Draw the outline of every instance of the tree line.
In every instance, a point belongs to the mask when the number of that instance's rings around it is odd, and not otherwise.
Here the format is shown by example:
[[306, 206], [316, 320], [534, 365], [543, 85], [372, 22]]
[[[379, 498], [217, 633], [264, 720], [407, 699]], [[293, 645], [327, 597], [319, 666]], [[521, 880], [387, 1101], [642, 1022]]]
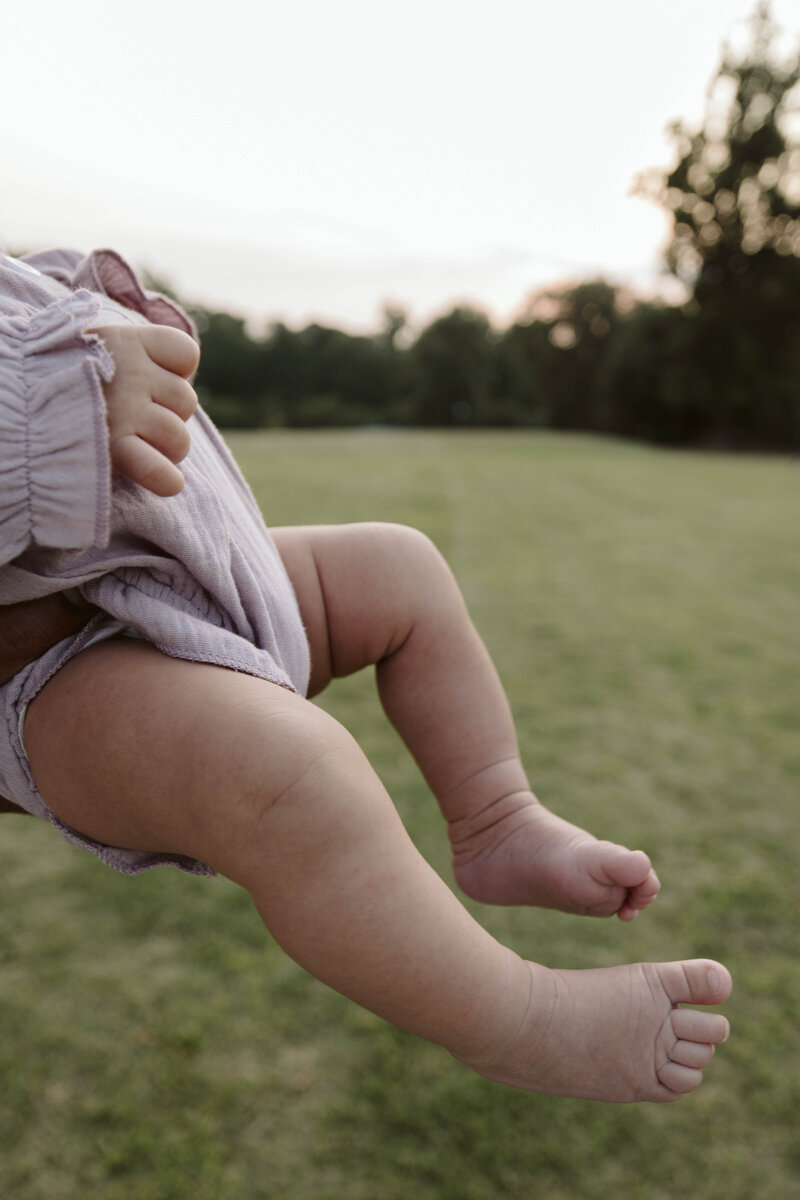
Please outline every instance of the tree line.
[[219, 425], [230, 428], [374, 425], [530, 427], [603, 432], [666, 444], [772, 449], [800, 449], [800, 139], [797, 134], [800, 53], [782, 57], [768, 4], [761, 3], [751, 19], [748, 47], [736, 54], [726, 48], [710, 89], [706, 117], [698, 129], [677, 121], [670, 130], [678, 164], [671, 170], [646, 172], [637, 183], [639, 191], [666, 209], [672, 225], [664, 266], [682, 285], [685, 301], [677, 305], [642, 300], [601, 278], [556, 286], [534, 295], [520, 319], [499, 331], [477, 307], [457, 306], [412, 337], [403, 311], [387, 308], [382, 327], [374, 336], [357, 336], [315, 323], [297, 332], [278, 322], [262, 337], [252, 336], [243, 320], [228, 313], [193, 308], [204, 342], [198, 385], [206, 408]]

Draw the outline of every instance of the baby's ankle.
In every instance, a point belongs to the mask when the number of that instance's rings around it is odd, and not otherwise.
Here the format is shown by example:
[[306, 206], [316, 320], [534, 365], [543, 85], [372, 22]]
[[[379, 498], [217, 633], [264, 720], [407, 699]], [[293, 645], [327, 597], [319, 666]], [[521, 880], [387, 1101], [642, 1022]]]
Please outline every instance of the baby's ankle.
[[489, 764], [462, 777], [458, 783], [444, 790], [437, 789], [436, 794], [442, 812], [449, 823], [489, 820], [495, 806], [510, 797], [526, 795], [531, 801], [530, 785], [519, 758], [512, 756]]
[[540, 964], [522, 959], [515, 955], [516, 962], [509, 972], [510, 983], [506, 1019], [487, 1031], [483, 1044], [474, 1050], [459, 1053], [451, 1049], [454, 1056], [472, 1070], [497, 1082], [512, 1082], [506, 1076], [507, 1066], [516, 1056], [516, 1048], [522, 1039], [528, 1048], [542, 1038], [552, 1020], [563, 990], [558, 973]]
[[517, 790], [495, 795], [481, 806], [476, 806], [460, 817], [448, 820], [448, 836], [455, 857], [463, 861], [479, 855], [488, 847], [496, 844], [499, 837], [507, 836], [531, 819], [531, 815], [542, 807], [528, 787]]
[[547, 995], [556, 993], [556, 973], [538, 964], [526, 961], [512, 951], [502, 947], [506, 960], [498, 973], [490, 1013], [477, 1029], [471, 1030], [468, 1040], [462, 1033], [457, 1041], [447, 1041], [444, 1046], [455, 1058], [479, 1073], [487, 1075], [496, 1064], [506, 1062], [523, 1031], [530, 1027], [531, 1009], [535, 1007], [544, 1013]]

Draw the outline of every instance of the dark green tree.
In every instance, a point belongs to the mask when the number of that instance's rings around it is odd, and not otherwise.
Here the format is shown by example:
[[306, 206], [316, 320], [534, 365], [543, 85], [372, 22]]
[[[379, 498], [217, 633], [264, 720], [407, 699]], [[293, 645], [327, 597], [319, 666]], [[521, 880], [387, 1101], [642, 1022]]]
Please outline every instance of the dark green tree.
[[267, 388], [263, 373], [261, 344], [249, 334], [244, 320], [228, 313], [194, 309], [192, 313], [201, 335], [202, 353], [197, 379], [197, 386], [205, 407], [214, 421], [225, 427], [254, 428], [267, 423]]
[[537, 292], [529, 301], [526, 314], [506, 331], [501, 341], [502, 386], [519, 423], [564, 429], [603, 430], [609, 428], [606, 393], [602, 385], [604, 360], [609, 343], [621, 321], [620, 305], [626, 300], [617, 288], [600, 279]]
[[295, 333], [279, 323], [273, 327], [262, 350], [262, 375], [270, 394], [277, 399], [284, 423], [290, 426], [314, 426], [389, 423], [395, 418], [395, 383], [393, 367], [400, 352], [383, 337], [358, 336], [314, 323]]
[[448, 426], [492, 424], [491, 406], [496, 337], [485, 314], [469, 307], [458, 307], [451, 312], [435, 320], [425, 328], [409, 351], [410, 361], [409, 373], [413, 399], [412, 422], [421, 425]]
[[[751, 19], [749, 45], [738, 54], [727, 48], [710, 88], [706, 117], [699, 130], [678, 121], [670, 128], [678, 159], [672, 171], [651, 173], [641, 181], [641, 190], [661, 203], [672, 214], [672, 234], [666, 254], [667, 267], [687, 287], [684, 325], [665, 316], [674, 336], [662, 341], [663, 369], [673, 364], [681, 378], [680, 389], [671, 381], [670, 438], [681, 425], [675, 414], [685, 411], [685, 440], [699, 438], [731, 445], [800, 445], [800, 343], [795, 326], [800, 298], [800, 144], [790, 125], [800, 108], [800, 53], [782, 57], [768, 3], [761, 3]], [[649, 333], [653, 334], [659, 319], [649, 316]], [[685, 369], [688, 354], [693, 370]]]

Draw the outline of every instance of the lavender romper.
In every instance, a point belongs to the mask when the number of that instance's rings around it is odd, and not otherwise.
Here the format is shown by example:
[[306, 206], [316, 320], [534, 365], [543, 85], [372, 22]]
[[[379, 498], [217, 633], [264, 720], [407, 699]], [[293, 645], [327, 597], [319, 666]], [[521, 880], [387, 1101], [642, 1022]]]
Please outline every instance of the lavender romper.
[[70, 828], [51, 811], [36, 789], [21, 739], [20, 717], [42, 686], [66, 662], [116, 621], [170, 656], [238, 670], [306, 695], [310, 655], [294, 592], [253, 497], [216, 429], [200, 409], [190, 420], [191, 450], [180, 466], [187, 482], [178, 497], [160, 498], [111, 472], [102, 383], [113, 377], [114, 365], [99, 338], [87, 331], [104, 324], [166, 324], [196, 335], [190, 319], [172, 302], [144, 290], [130, 267], [114, 252], [102, 250], [85, 258], [73, 251], [53, 251], [19, 260], [0, 258], [0, 604], [9, 604], [75, 588], [100, 611], [80, 633], [62, 641], [0, 688], [0, 793], [27, 811], [50, 821], [73, 843], [91, 851], [108, 864], [130, 875], [165, 862], [200, 875], [213, 873], [208, 866], [181, 855], [147, 853], [102, 845]]

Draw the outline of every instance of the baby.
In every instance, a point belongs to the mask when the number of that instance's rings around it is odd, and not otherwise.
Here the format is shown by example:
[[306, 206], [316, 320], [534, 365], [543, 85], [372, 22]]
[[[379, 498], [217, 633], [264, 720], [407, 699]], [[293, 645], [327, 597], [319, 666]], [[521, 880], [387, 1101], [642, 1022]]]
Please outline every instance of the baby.
[[[707, 959], [567, 972], [524, 961], [481, 928], [416, 851], [380, 781], [347, 730], [309, 700], [332, 680], [374, 664], [382, 704], [430, 784], [447, 822], [457, 883], [467, 895], [486, 903], [547, 906], [578, 914], [633, 919], [654, 900], [660, 886], [646, 854], [596, 839], [552, 814], [535, 799], [522, 767], [506, 697], [449, 569], [427, 537], [406, 527], [376, 524], [283, 528], [257, 531], [251, 499], [199, 409], [190, 382], [199, 358], [196, 343], [177, 318], [152, 325], [151, 296], [123, 287], [106, 260], [89, 269], [72, 261], [53, 278], [64, 292], [52, 302], [68, 309], [85, 290], [105, 297], [98, 314], [81, 313], [80, 352], [96, 364], [107, 423], [108, 466], [115, 476], [110, 529], [92, 543], [28, 537], [6, 551], [0, 571], [0, 599], [20, 631], [30, 613], [32, 649], [5, 646], [14, 674], [4, 690], [7, 711], [18, 712], [22, 732], [1, 788], [14, 804], [48, 817], [68, 836], [126, 870], [170, 860], [190, 870], [221, 872], [248, 890], [267, 929], [293, 958], [320, 979], [387, 1020], [436, 1043], [483, 1076], [528, 1090], [612, 1101], [671, 1101], [695, 1089], [729, 1027], [725, 1017], [696, 1008], [725, 1001], [732, 987], [727, 969]], [[241, 613], [203, 568], [220, 550], [246, 598], [250, 571], [263, 594], [255, 551], [258, 535], [267, 560], [277, 547], [268, 615], [252, 600]], [[233, 521], [213, 504], [228, 486], [243, 507]], [[103, 611], [69, 614], [61, 594]], [[204, 496], [190, 529], [180, 506]], [[310, 659], [290, 647], [300, 628]], [[182, 571], [195, 554], [191, 588]], [[54, 608], [27, 608], [33, 598]]]

